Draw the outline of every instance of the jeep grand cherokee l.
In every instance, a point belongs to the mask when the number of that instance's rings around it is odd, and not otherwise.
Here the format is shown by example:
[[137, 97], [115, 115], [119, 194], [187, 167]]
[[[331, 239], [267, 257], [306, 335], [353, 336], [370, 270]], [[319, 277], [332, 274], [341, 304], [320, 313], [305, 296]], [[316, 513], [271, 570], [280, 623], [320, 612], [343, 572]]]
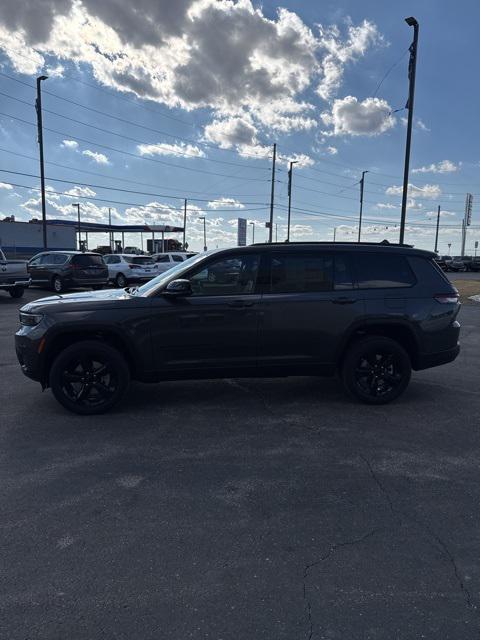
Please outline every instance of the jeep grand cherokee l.
[[383, 404], [398, 398], [408, 385], [412, 371], [452, 362], [459, 352], [458, 293], [436, 265], [435, 254], [405, 246], [367, 244], [292, 243], [260, 245], [212, 251], [183, 262], [138, 288], [58, 295], [31, 302], [20, 309], [20, 328], [16, 335], [16, 351], [24, 374], [51, 388], [57, 400], [69, 410], [83, 414], [103, 412], [115, 405], [124, 395], [130, 380], [151, 381], [205, 378], [340, 374], [346, 389], [359, 400], [373, 404]]

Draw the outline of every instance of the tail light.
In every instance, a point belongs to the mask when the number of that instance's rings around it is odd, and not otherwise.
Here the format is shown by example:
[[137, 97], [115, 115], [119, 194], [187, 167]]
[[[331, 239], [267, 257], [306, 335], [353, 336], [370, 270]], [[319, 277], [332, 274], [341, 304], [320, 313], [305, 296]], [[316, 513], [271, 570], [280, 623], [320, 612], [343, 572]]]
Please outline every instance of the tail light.
[[444, 304], [454, 304], [458, 303], [459, 299], [459, 295], [458, 291], [454, 291], [456, 292], [437, 294], [433, 298], [438, 302]]

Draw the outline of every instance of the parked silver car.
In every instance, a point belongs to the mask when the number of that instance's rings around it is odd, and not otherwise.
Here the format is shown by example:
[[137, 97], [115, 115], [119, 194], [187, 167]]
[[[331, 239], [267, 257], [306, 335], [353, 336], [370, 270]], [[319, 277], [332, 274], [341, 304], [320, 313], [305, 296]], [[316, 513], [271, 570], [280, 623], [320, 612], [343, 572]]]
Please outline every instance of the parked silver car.
[[103, 258], [108, 268], [108, 272], [109, 281], [113, 282], [117, 287], [123, 288], [132, 283], [141, 283], [146, 282], [159, 274], [159, 271], [156, 264], [152, 258], [148, 256], [140, 256], [133, 254], [108, 254]]

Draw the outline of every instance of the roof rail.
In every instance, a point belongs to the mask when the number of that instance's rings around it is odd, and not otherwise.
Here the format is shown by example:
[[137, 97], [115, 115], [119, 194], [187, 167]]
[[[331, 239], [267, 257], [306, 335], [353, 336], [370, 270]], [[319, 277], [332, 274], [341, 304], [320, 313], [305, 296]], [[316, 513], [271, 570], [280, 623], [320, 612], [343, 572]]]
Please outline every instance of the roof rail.
[[414, 245], [403, 243], [393, 243], [387, 240], [385, 240], [378, 242], [365, 242], [331, 241], [296, 241], [270, 242], [256, 242], [254, 246], [261, 246], [276, 245], [280, 246], [291, 245], [333, 245], [364, 246], [386, 246], [399, 247], [414, 248]]

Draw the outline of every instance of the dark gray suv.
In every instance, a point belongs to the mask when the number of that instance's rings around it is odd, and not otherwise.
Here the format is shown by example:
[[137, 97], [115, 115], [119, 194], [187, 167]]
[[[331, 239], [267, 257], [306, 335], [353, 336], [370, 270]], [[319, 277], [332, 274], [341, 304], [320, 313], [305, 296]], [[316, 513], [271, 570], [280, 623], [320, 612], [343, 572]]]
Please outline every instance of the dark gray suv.
[[69, 251], [47, 251], [36, 255], [28, 262], [27, 269], [31, 279], [31, 284], [53, 289], [56, 293], [60, 293], [68, 289], [84, 287], [101, 288], [108, 283], [108, 269], [101, 254], [91, 252]]
[[347, 390], [359, 400], [373, 404], [384, 404], [397, 398], [408, 385], [412, 371], [452, 362], [459, 353], [458, 293], [435, 263], [435, 254], [403, 246], [370, 244], [291, 243], [260, 245], [208, 252], [181, 263], [138, 288], [72, 294], [41, 299], [24, 306], [19, 313], [21, 326], [16, 335], [17, 356], [25, 374], [51, 388], [58, 401], [68, 409], [85, 415], [106, 411], [121, 399], [131, 378], [146, 382], [192, 378], [310, 375], [340, 375]]

